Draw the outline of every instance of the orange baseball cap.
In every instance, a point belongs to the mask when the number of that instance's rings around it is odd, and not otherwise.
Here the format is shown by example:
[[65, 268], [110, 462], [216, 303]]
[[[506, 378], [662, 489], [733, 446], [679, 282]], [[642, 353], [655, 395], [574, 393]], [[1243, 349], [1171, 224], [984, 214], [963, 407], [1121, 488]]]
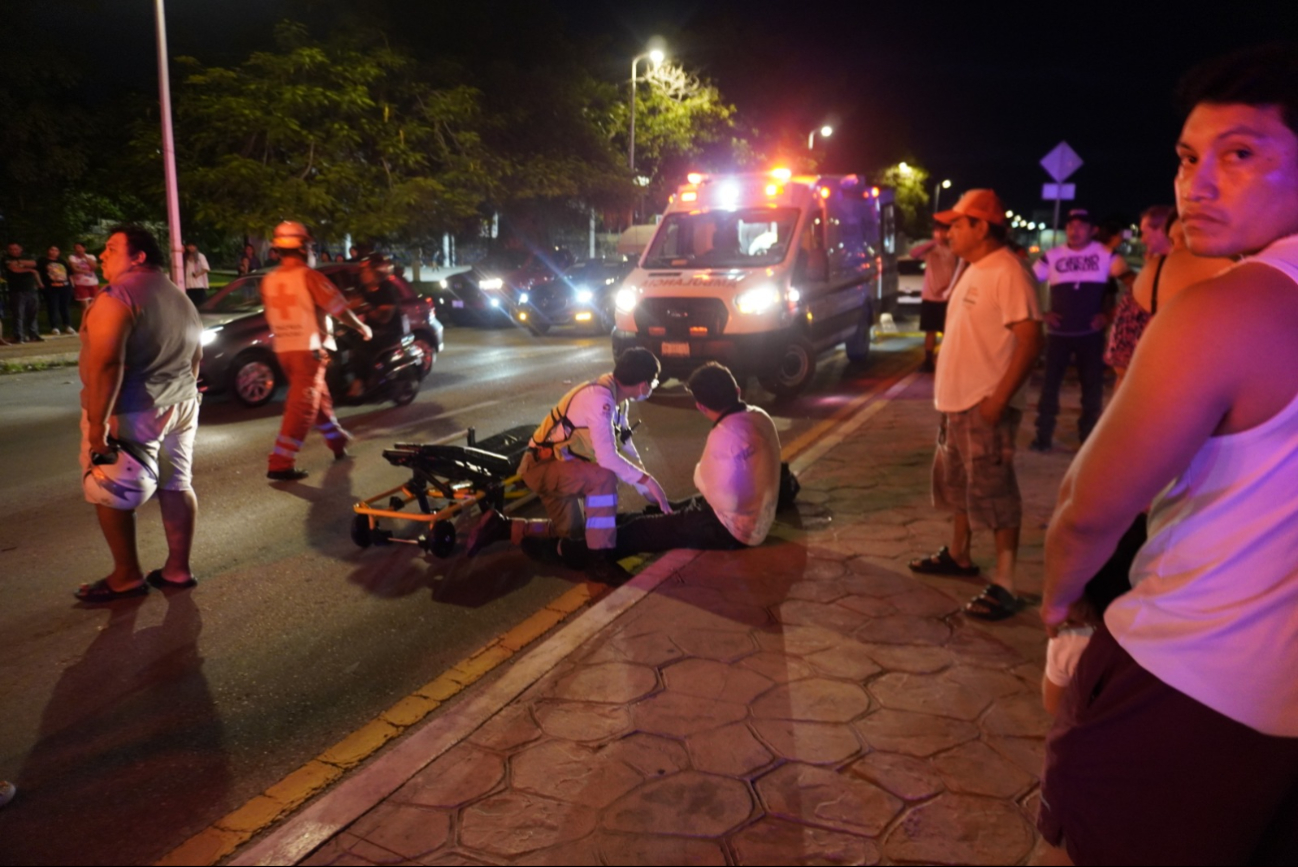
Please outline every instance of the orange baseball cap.
[[990, 223], [1004, 225], [1006, 221], [1004, 204], [992, 189], [972, 189], [965, 192], [952, 209], [935, 214], [934, 220], [949, 225], [952, 221], [961, 216], [984, 220]]

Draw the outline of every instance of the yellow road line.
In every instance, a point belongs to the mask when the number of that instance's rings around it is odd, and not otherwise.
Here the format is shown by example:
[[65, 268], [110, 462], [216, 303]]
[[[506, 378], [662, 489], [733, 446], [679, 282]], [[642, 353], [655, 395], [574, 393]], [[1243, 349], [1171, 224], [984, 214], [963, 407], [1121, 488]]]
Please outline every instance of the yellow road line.
[[[348, 770], [360, 764], [385, 745], [545, 634], [576, 612], [606, 595], [612, 588], [592, 582], [575, 587], [473, 653], [301, 767], [163, 856], [155, 865], [214, 865], [339, 779]], [[790, 462], [871, 401], [878, 399], [911, 373], [909, 369], [856, 398], [782, 448], [782, 459]]]

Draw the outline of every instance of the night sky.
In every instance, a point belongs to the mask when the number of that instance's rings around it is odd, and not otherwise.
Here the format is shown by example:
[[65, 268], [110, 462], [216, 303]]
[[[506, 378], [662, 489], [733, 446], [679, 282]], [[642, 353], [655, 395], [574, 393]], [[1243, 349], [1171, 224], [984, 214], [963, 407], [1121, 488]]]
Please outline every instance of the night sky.
[[[1173, 148], [1180, 121], [1171, 97], [1176, 79], [1194, 63], [1236, 47], [1278, 39], [1298, 41], [1298, 4], [1262, 2], [1221, 4], [933, 3], [714, 2], [575, 0], [551, 4], [566, 34], [605, 60], [595, 71], [608, 79], [628, 77], [630, 60], [653, 35], [665, 38], [670, 57], [712, 80], [749, 125], [805, 141], [807, 131], [831, 121], [837, 132], [824, 143], [824, 169], [833, 172], [861, 171], [907, 158], [954, 182], [944, 200], [971, 186], [993, 186], [1018, 213], [1044, 209], [1039, 186], [1048, 179], [1037, 160], [1064, 139], [1086, 160], [1075, 176], [1080, 204], [1101, 215], [1120, 213], [1132, 218], [1147, 204], [1172, 201]], [[270, 47], [273, 23], [290, 14], [327, 29], [330, 3], [297, 0], [169, 0], [168, 9], [172, 54], [193, 54], [208, 62], [236, 62], [251, 49]], [[153, 87], [152, 4], [142, 0], [76, 0], [75, 21], [63, 19], [74, 7], [41, 13], [58, 16], [63, 31], [88, 40], [99, 71], [97, 86]], [[419, 18], [422, 50], [434, 51], [437, 38], [457, 39], [454, 28], [437, 29], [439, 20], [456, 18], [446, 2], [409, 2], [398, 15]]]

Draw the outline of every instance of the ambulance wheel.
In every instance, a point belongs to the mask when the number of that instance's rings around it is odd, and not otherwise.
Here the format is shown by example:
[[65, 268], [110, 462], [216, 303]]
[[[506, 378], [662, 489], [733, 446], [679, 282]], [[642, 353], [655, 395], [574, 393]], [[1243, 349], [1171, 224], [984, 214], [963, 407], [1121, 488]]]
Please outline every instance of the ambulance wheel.
[[454, 526], [450, 521], [441, 520], [434, 523], [432, 529], [431, 552], [439, 558], [447, 558], [452, 552], [456, 543], [456, 531]]
[[792, 339], [786, 346], [777, 369], [773, 374], [760, 378], [761, 385], [779, 398], [791, 398], [801, 393], [807, 387], [814, 376], [816, 368], [816, 352], [808, 340], [799, 337]]
[[371, 532], [368, 516], [361, 514], [356, 514], [353, 519], [351, 530], [351, 537], [353, 541], [358, 547], [365, 548], [369, 547], [372, 543]]
[[871, 311], [868, 307], [864, 310], [862, 319], [851, 337], [845, 343], [845, 354], [850, 363], [857, 365], [863, 365], [868, 362], [871, 349], [872, 315]]

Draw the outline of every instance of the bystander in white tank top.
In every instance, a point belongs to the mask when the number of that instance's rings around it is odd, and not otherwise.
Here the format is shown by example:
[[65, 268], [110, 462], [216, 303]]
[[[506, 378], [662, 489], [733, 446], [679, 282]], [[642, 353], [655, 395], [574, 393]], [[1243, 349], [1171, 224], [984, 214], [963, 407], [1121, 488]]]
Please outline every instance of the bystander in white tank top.
[[[1260, 426], [1239, 433], [1209, 438], [1184, 472], [1155, 499], [1149, 518], [1149, 539], [1136, 558], [1131, 573], [1134, 590], [1111, 604], [1104, 619], [1118, 643], [1143, 667], [1170, 686], [1224, 715], [1265, 734], [1298, 738], [1298, 395], [1282, 410]], [[1279, 240], [1245, 262], [1267, 264], [1295, 281], [1294, 303], [1298, 303], [1298, 235]]]

